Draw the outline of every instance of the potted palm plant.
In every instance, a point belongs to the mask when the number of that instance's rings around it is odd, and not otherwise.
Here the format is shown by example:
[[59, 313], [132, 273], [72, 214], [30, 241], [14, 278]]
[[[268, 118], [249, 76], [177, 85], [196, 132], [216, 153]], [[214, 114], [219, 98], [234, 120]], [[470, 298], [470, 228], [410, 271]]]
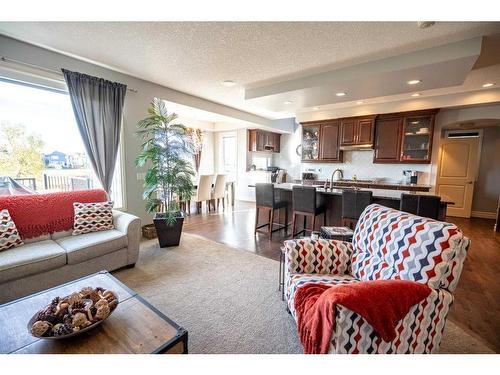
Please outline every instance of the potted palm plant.
[[150, 166], [145, 175], [143, 197], [146, 201], [146, 211], [155, 212], [154, 223], [156, 229], [160, 247], [175, 246], [179, 245], [184, 218], [183, 214], [179, 208], [179, 202], [191, 196], [194, 186], [192, 180], [195, 174], [191, 164], [188, 160], [192, 160], [193, 150], [191, 139], [187, 133], [187, 129], [184, 125], [176, 123], [177, 115], [173, 113], [169, 114], [163, 100], [155, 98], [148, 109], [148, 116], [139, 122], [137, 134], [142, 139], [141, 151], [136, 160], [136, 165], [141, 168], [148, 162]]

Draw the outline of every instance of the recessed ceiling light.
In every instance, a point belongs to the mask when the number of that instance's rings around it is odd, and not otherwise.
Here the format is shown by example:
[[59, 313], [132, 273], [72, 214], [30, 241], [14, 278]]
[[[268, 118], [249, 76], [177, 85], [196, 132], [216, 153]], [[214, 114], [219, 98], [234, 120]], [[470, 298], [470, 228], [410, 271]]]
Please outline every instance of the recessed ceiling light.
[[420, 83], [423, 81], [419, 80], [411, 80], [407, 81], [407, 84], [411, 85], [415, 85]]
[[410, 96], [414, 97], [418, 97], [421, 96], [421, 93], [414, 93]]
[[484, 88], [486, 88], [491, 87], [495, 85], [494, 83], [486, 83], [481, 86]]
[[313, 106], [313, 110], [318, 110], [321, 108], [319, 106], [315, 106], [314, 108]]
[[283, 103], [287, 105], [294, 103], [291, 101], [284, 101]]
[[346, 92], [340, 92], [336, 93], [336, 96], [340, 96], [339, 97], [347, 95], [346, 94]]
[[355, 103], [359, 105], [364, 103], [364, 101], [358, 101]]
[[231, 80], [223, 80], [225, 81], [221, 81], [221, 84], [228, 87], [231, 87], [236, 85], [236, 82]]

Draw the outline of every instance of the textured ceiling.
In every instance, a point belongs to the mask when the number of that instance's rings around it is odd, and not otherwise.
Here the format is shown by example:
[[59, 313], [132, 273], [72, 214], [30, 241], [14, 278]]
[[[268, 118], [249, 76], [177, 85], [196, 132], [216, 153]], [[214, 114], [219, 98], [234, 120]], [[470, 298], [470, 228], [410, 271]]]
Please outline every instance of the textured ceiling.
[[[159, 23], [127, 22], [92, 22], [68, 23], [45, 22], [25, 23], [0, 22], [0, 33], [86, 59], [132, 75], [207, 99], [271, 118], [281, 117], [279, 113], [273, 112], [258, 104], [244, 100], [244, 88], [264, 82], [275, 82], [379, 59], [479, 36], [500, 33], [500, 23], [458, 22], [439, 22], [429, 29], [418, 29], [415, 22], [299, 22], [163, 22]], [[232, 80], [238, 83], [233, 87], [224, 87], [219, 82], [223, 80]]]

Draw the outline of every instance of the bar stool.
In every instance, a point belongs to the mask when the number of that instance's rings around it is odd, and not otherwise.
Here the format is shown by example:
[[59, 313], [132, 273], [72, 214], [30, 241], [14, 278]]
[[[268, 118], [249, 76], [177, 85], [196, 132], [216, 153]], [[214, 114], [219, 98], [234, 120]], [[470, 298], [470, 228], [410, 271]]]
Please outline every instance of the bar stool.
[[[255, 226], [254, 233], [260, 232], [268, 234], [271, 241], [272, 237], [272, 233], [278, 230], [285, 229], [285, 235], [287, 234], [288, 222], [288, 203], [279, 199], [275, 196], [275, 191], [273, 183], [257, 183], [255, 188], [256, 190], [256, 207]], [[278, 228], [273, 230], [274, 218], [274, 210], [284, 208], [285, 208], [285, 225], [278, 225]], [[264, 210], [268, 211], [269, 222], [261, 225], [258, 224], [260, 210]], [[258, 230], [263, 227], [268, 227], [268, 231], [266, 232]]]
[[371, 191], [351, 190], [342, 190], [342, 226], [349, 227], [350, 229], [354, 229], [361, 214], [366, 207], [371, 204], [373, 199], [373, 195]]
[[439, 216], [440, 207], [441, 199], [439, 196], [427, 195], [423, 195], [402, 193], [400, 203], [400, 211], [402, 211], [429, 218], [433, 219], [438, 220]]
[[[293, 186], [292, 189], [293, 216], [292, 225], [292, 238], [301, 233], [307, 234], [307, 231], [313, 232], [315, 227], [316, 220], [316, 216], [323, 214], [324, 216], [324, 225], [326, 225], [326, 205], [321, 202], [317, 202], [316, 188], [312, 186]], [[298, 215], [304, 216], [303, 229], [295, 233], [296, 221]], [[310, 217], [312, 221], [312, 229], [306, 229], [306, 221], [307, 217]]]

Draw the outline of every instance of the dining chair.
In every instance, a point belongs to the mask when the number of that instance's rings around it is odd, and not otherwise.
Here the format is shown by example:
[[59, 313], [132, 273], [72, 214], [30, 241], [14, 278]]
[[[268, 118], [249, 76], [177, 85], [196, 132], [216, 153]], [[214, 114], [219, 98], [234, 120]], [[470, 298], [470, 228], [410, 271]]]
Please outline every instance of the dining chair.
[[201, 175], [197, 187], [196, 192], [188, 203], [190, 206], [191, 200], [196, 202], [197, 213], [201, 213], [202, 204], [205, 200], [207, 207], [207, 211], [210, 212], [210, 202], [211, 198], [212, 188], [213, 175]]
[[214, 207], [214, 211], [215, 209], [215, 200], [217, 203], [217, 211], [219, 208], [219, 204], [221, 199], [222, 201], [223, 210], [225, 210], [226, 187], [227, 175], [223, 174], [218, 174], [216, 178], [214, 189], [213, 189], [211, 197]]

